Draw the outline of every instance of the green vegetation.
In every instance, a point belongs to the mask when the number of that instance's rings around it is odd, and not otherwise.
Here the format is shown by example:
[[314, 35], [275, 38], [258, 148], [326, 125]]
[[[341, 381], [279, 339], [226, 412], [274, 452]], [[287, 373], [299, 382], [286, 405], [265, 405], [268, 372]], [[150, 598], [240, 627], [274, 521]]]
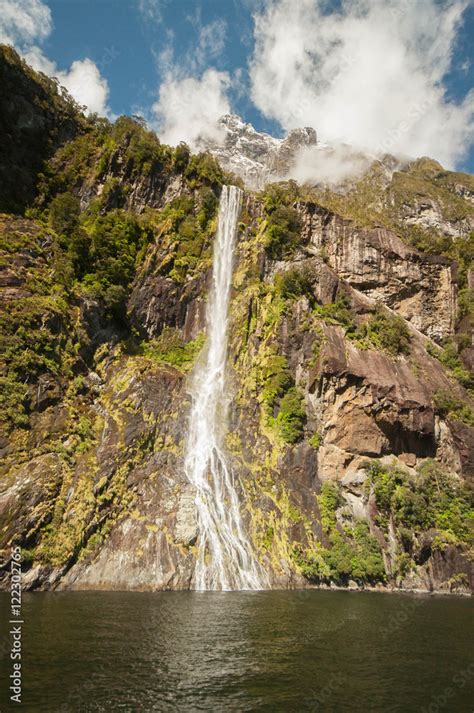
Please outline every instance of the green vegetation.
[[296, 387], [291, 387], [284, 395], [280, 401], [278, 412], [276, 418], [270, 418], [270, 425], [274, 425], [282, 438], [287, 443], [293, 444], [301, 437], [306, 416], [303, 397]]
[[324, 531], [328, 533], [336, 527], [336, 511], [343, 503], [340, 487], [338, 483], [329, 480], [324, 482], [321, 487], [321, 491], [318, 497], [318, 504], [321, 516], [321, 524]]
[[291, 181], [286, 184], [270, 184], [262, 195], [266, 219], [265, 244], [268, 255], [274, 259], [282, 259], [291, 257], [294, 253], [301, 240], [302, 221], [298, 211], [292, 206], [299, 194], [298, 185]]
[[322, 439], [320, 434], [316, 431], [309, 439], [309, 444], [316, 450], [318, 450], [321, 444]]
[[284, 273], [278, 273], [275, 277], [275, 285], [282, 298], [290, 300], [306, 296], [312, 303], [314, 300], [312, 284], [310, 272], [306, 270], [297, 268], [292, 268]]
[[260, 399], [265, 420], [268, 426], [274, 429], [284, 442], [294, 443], [302, 437], [304, 425], [306, 418], [303, 397], [295, 386], [289, 370], [287, 361], [285, 357], [275, 353], [271, 353], [262, 365], [260, 369], [258, 385]]
[[452, 392], [443, 390], [439, 390], [434, 395], [434, 403], [439, 413], [444, 417], [448, 417], [462, 422], [469, 426], [474, 426], [474, 411], [469, 404], [466, 403]]
[[0, 231], [2, 238], [0, 261], [6, 263], [21, 286], [15, 298], [0, 305], [0, 378], [1, 382], [0, 413], [0, 430], [7, 432], [13, 428], [27, 425], [29, 404], [35, 393], [32, 387], [42, 373], [49, 373], [51, 384], [70, 376], [77, 360], [74, 344], [78, 336], [75, 332], [72, 310], [69, 305], [63, 283], [66, 270], [58, 271], [62, 264], [56, 257], [57, 251], [56, 236], [27, 221], [16, 219], [0, 219]]
[[464, 482], [444, 471], [440, 465], [434, 461], [426, 461], [414, 476], [403, 470], [374, 463], [368, 469], [368, 487], [373, 492], [379, 513], [378, 522], [383, 529], [387, 529], [389, 520], [393, 519], [399, 535], [406, 548], [410, 550], [413, 537], [433, 528], [438, 530], [438, 537], [451, 543], [465, 545], [472, 544], [474, 516], [472, 493]]
[[397, 315], [394, 315], [381, 307], [377, 307], [376, 311], [370, 316], [368, 320], [357, 328], [354, 333], [349, 333], [348, 336], [354, 340], [359, 348], [375, 348], [386, 352], [392, 356], [396, 356], [400, 354], [408, 354], [410, 347], [410, 332], [404, 320]]
[[170, 202], [154, 219], [162, 243], [164, 256], [158, 267], [159, 273], [167, 276], [177, 283], [184, 283], [188, 278], [211, 264], [211, 239], [215, 231], [215, 216], [217, 211], [218, 201], [214, 193], [208, 187], [202, 187], [197, 194], [196, 202], [192, 197], [182, 196]]
[[374, 536], [370, 533], [368, 523], [360, 519], [353, 525], [340, 525], [337, 520], [337, 512], [344, 504], [339, 484], [329, 481], [324, 481], [318, 500], [321, 516], [321, 523], [329, 541], [326, 548], [320, 542], [305, 552], [298, 552], [295, 558], [304, 575], [310, 580], [321, 581], [333, 581], [340, 585], [346, 585], [350, 579], [360, 584], [373, 584], [387, 580], [381, 548]]
[[313, 311], [315, 315], [329, 325], [337, 325], [345, 327], [347, 336], [355, 333], [356, 327], [353, 314], [350, 303], [344, 295], [339, 295], [334, 302], [332, 302], [320, 305], [316, 305]]
[[474, 375], [466, 369], [459, 355], [459, 347], [457, 342], [452, 338], [445, 339], [440, 348], [428, 343], [427, 348], [428, 353], [440, 361], [464, 387], [471, 390], [474, 389]]
[[182, 371], [187, 371], [192, 367], [204, 344], [205, 339], [204, 334], [200, 334], [195, 340], [185, 342], [178, 331], [166, 326], [159, 337], [148, 342], [142, 342], [142, 351], [145, 356], [157, 362], [171, 365], [176, 367]]
[[[474, 519], [473, 492], [466, 483], [444, 471], [442, 467], [434, 461], [426, 460], [415, 475], [396, 467], [384, 466], [376, 462], [367, 467], [366, 497], [370, 494], [374, 497], [378, 512], [376, 519], [378, 526], [388, 534], [390, 520], [395, 528], [399, 549], [393, 564], [393, 575], [404, 578], [416, 565], [418, 540], [425, 533], [431, 532], [431, 549], [443, 549], [450, 545], [456, 545], [466, 549], [474, 545], [473, 532]], [[361, 519], [352, 524], [345, 521], [344, 507], [345, 503], [338, 482], [324, 481], [318, 499], [322, 528], [327, 538], [327, 545], [317, 542], [306, 550], [299, 549], [295, 554], [295, 560], [305, 576], [314, 581], [333, 581], [344, 586], [351, 579], [361, 584], [387, 581], [381, 547], [378, 541], [370, 532], [367, 522]]]
[[[215, 187], [219, 187], [225, 182], [226, 176], [216, 159], [209, 152], [205, 152], [193, 155], [190, 159], [184, 174], [191, 188], [198, 187], [203, 184]], [[182, 148], [179, 153], [182, 155]]]
[[386, 352], [392, 356], [409, 353], [410, 343], [410, 332], [404, 320], [400, 317], [391, 313], [379, 304], [366, 321], [357, 325], [350, 303], [345, 296], [341, 294], [334, 302], [316, 306], [313, 311], [314, 315], [331, 325], [338, 325], [344, 327], [346, 337], [355, 343], [359, 349], [375, 349]]
[[274, 259], [281, 259], [290, 257], [294, 252], [301, 240], [300, 235], [302, 224], [300, 216], [294, 208], [290, 207], [280, 206], [272, 211], [268, 216], [267, 221], [267, 229], [265, 235], [265, 246], [270, 257]]
[[147, 226], [143, 227], [136, 215], [120, 210], [115, 210], [85, 221], [85, 226], [90, 239], [88, 252], [81, 252], [78, 268], [79, 275], [83, 275], [82, 284], [86, 291], [103, 300], [107, 310], [117, 318], [125, 319], [125, 304], [131, 282], [134, 276], [139, 256], [143, 255], [143, 250], [152, 239], [152, 232]]

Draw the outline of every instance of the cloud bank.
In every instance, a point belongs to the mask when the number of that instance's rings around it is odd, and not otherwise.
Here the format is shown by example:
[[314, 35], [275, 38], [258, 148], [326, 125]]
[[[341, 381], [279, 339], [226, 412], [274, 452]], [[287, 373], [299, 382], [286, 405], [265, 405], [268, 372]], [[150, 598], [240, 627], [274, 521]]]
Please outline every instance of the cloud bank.
[[172, 145], [176, 145], [181, 141], [186, 141], [193, 148], [200, 137], [219, 141], [222, 137], [222, 133], [216, 125], [217, 119], [223, 115], [230, 112], [230, 103], [226, 93], [230, 83], [230, 78], [227, 73], [219, 72], [214, 69], [208, 69], [201, 76], [196, 78], [189, 76], [180, 77], [178, 73], [170, 73], [160, 87], [159, 98], [152, 108], [156, 118], [158, 131], [163, 141]]
[[450, 168], [465, 154], [466, 146], [474, 139], [474, 90], [456, 105], [447, 99], [443, 79], [450, 67], [457, 33], [467, 4], [464, 0], [455, 0], [441, 4], [435, 0], [394, 0], [376, 3], [369, 0], [343, 0], [340, 12], [324, 12], [327, 4], [321, 0], [267, 0], [261, 10], [255, 14], [255, 47], [250, 63], [250, 86], [252, 101], [265, 117], [276, 120], [286, 130], [305, 125], [313, 126], [324, 141], [343, 142], [378, 153], [390, 152], [408, 156], [430, 155]]
[[53, 26], [51, 14], [49, 7], [39, 0], [0, 0], [0, 42], [15, 46], [33, 68], [57, 79], [65, 87], [78, 103], [85, 106], [89, 112], [107, 116], [110, 112], [107, 105], [109, 93], [107, 81], [102, 76], [96, 64], [88, 58], [73, 61], [69, 69], [62, 70], [44, 55], [40, 45], [51, 33]]
[[196, 148], [198, 140], [202, 138], [220, 142], [224, 137], [224, 133], [217, 125], [217, 120], [232, 110], [228, 93], [233, 81], [228, 73], [207, 66], [221, 54], [225, 46], [227, 26], [222, 19], [203, 25], [198, 12], [193, 17], [187, 18], [197, 34], [196, 45], [176, 61], [172, 46], [172, 37], [158, 58], [158, 66], [164, 78], [160, 86], [158, 99], [151, 108], [154, 114], [154, 125], [162, 140], [173, 145], [185, 140], [192, 148]]

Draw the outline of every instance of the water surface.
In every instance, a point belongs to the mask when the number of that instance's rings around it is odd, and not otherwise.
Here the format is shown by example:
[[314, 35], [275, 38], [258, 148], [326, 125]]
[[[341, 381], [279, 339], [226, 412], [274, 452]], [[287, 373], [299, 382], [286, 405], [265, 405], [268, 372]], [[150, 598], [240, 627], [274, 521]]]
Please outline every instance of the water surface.
[[[11, 664], [4, 656], [1, 662], [1, 711], [18, 710], [35, 713], [106, 711], [148, 712], [201, 711], [212, 712], [231, 711], [393, 713], [473, 713], [473, 690], [468, 678], [474, 671], [473, 659], [469, 657], [472, 640], [472, 603], [470, 599], [417, 597], [402, 595], [314, 591], [286, 592], [187, 593], [116, 593], [102, 592], [68, 593], [32, 593], [24, 595], [24, 682], [22, 706], [9, 705], [6, 682]], [[4, 627], [9, 597], [1, 595], [2, 625]]]

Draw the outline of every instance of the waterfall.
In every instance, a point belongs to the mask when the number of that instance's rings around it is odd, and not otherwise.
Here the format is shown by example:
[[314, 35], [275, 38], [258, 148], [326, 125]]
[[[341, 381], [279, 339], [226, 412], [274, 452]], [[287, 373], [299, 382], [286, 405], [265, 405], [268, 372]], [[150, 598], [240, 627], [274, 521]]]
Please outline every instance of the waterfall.
[[196, 490], [196, 501], [199, 532], [198, 551], [194, 576], [194, 588], [200, 590], [263, 589], [263, 576], [246, 535], [240, 512], [238, 495], [234, 483], [233, 474], [226, 456], [224, 442], [226, 431], [228, 398], [226, 384], [226, 363], [228, 332], [228, 312], [231, 288], [233, 255], [242, 195], [241, 190], [234, 186], [224, 186], [220, 200], [217, 232], [214, 245], [212, 286], [208, 302], [206, 351], [195, 371], [191, 389], [192, 403], [185, 459], [185, 473]]

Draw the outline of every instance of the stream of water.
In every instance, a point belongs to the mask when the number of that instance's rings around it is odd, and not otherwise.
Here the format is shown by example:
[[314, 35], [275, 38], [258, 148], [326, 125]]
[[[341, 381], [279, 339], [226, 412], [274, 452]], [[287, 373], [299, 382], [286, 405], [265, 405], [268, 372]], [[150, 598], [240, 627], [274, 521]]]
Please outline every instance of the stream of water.
[[225, 451], [224, 442], [227, 420], [228, 392], [226, 378], [226, 368], [229, 302], [232, 281], [233, 255], [243, 191], [234, 186], [223, 186], [220, 201], [217, 232], [214, 244], [213, 277], [207, 312], [207, 339], [205, 352], [195, 371], [191, 389], [192, 403], [185, 459], [185, 471], [190, 482], [195, 488], [199, 532], [197, 557], [193, 585], [196, 590], [253, 590], [265, 588], [265, 577], [254, 555], [243, 524], [236, 485]]

